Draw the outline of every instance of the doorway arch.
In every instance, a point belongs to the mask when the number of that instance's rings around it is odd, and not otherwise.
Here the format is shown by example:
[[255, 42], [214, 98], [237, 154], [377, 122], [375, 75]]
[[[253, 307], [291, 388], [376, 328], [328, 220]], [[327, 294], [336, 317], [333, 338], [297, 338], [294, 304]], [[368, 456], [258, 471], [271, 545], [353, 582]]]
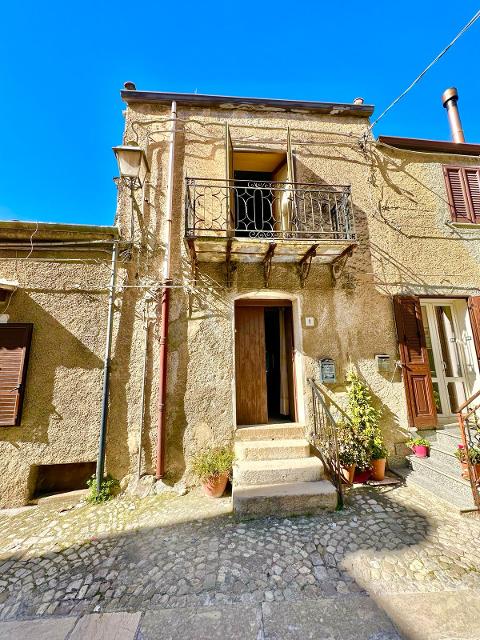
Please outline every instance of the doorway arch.
[[[304, 394], [304, 366], [302, 340], [301, 301], [299, 296], [279, 291], [257, 291], [241, 293], [233, 298], [233, 365], [234, 377], [232, 386], [235, 423], [237, 427], [246, 424], [264, 424], [268, 422], [287, 421], [304, 422], [305, 417]], [[285, 348], [282, 361], [282, 340]], [[279, 339], [279, 347], [275, 351], [275, 344]], [[279, 384], [279, 392], [275, 387]], [[280, 411], [275, 411], [277, 405]]]

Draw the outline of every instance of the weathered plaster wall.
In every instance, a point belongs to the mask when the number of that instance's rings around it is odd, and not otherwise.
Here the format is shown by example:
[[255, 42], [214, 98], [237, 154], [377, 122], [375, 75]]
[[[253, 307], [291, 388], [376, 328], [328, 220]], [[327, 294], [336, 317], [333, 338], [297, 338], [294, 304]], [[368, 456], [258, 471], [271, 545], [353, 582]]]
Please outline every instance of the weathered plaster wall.
[[[397, 353], [391, 298], [373, 282], [368, 220], [375, 212], [375, 194], [370, 183], [370, 162], [358, 142], [367, 122], [363, 119], [256, 110], [191, 109], [178, 106], [178, 127], [176, 153], [173, 234], [173, 275], [167, 413], [167, 468], [172, 478], [179, 478], [192, 454], [206, 442], [225, 442], [232, 439], [234, 428], [234, 345], [233, 320], [234, 298], [240, 295], [265, 291], [261, 265], [239, 265], [231, 290], [226, 289], [224, 265], [220, 264], [201, 264], [197, 283], [193, 285], [188, 254], [184, 245], [184, 177], [225, 178], [225, 120], [229, 122], [233, 145], [286, 150], [286, 125], [291, 127], [297, 181], [351, 185], [360, 245], [335, 285], [326, 266], [313, 266], [306, 287], [301, 289], [294, 265], [274, 264], [269, 291], [297, 298], [301, 315], [302, 330], [297, 346], [303, 353], [305, 397], [299, 400], [305, 403], [308, 418], [310, 400], [306, 378], [317, 373], [317, 359], [325, 355], [336, 360], [339, 383], [331, 391], [343, 402], [345, 372], [349, 363], [354, 363], [366, 379], [383, 414], [382, 424], [392, 454], [394, 442], [406, 439], [399, 428], [406, 426], [403, 386], [399, 377], [383, 376], [376, 371], [374, 357], [376, 353], [389, 353], [394, 361]], [[139, 282], [158, 279], [163, 251], [169, 110], [148, 105], [135, 105], [127, 110], [125, 141], [136, 141], [146, 148], [152, 172], [146, 192], [149, 203], [144, 207], [137, 238], [149, 238], [149, 267], [139, 267]], [[153, 470], [155, 445], [155, 393], [158, 382], [154, 375], [149, 400], [151, 419], [148, 426], [147, 470]], [[139, 403], [134, 391], [139, 372], [130, 367], [132, 390], [126, 401], [130, 408]], [[126, 229], [129, 225], [130, 207], [120, 199], [118, 221]], [[315, 327], [306, 329], [303, 318], [308, 315], [316, 318]], [[156, 359], [157, 345], [153, 340], [151, 358]]]
[[369, 275], [377, 286], [389, 294], [400, 293], [413, 293], [419, 295], [466, 296], [478, 293], [480, 285], [480, 228], [472, 226], [452, 224], [443, 170], [443, 165], [480, 165], [480, 159], [451, 155], [438, 155], [396, 150], [380, 145], [370, 149], [369, 156], [372, 164], [371, 179], [375, 186], [374, 195], [377, 205], [369, 220], [373, 272]]
[[32, 251], [20, 249], [0, 252], [0, 278], [19, 281], [19, 289], [0, 308], [0, 313], [8, 313], [10, 322], [33, 323], [33, 333], [21, 425], [17, 427], [0, 427], [0, 458], [2, 462], [2, 473], [0, 479], [0, 506], [12, 506], [24, 504], [31, 496], [35, 480], [34, 465], [95, 461], [97, 453], [108, 297], [107, 292], [110, 270], [110, 251]]

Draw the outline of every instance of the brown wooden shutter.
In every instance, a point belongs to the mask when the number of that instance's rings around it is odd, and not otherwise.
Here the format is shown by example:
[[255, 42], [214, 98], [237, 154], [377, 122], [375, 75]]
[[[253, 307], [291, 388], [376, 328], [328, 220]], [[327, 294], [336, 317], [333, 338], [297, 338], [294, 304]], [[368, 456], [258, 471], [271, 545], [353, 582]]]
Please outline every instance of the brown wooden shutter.
[[477, 358], [480, 368], [480, 296], [473, 296], [468, 299], [468, 307], [470, 316], [470, 320], [472, 329], [473, 339], [476, 351]]
[[480, 223], [480, 168], [476, 167], [451, 167], [444, 167], [448, 197], [451, 211], [452, 220], [458, 222], [463, 222]]
[[418, 298], [413, 296], [395, 296], [394, 301], [394, 307], [400, 355], [403, 371], [403, 376], [407, 400], [409, 423], [412, 427], [423, 428], [436, 426], [437, 416], [433, 393], [433, 388], [422, 320], [420, 303]]
[[20, 424], [29, 352], [33, 325], [29, 324], [22, 324], [9, 323], [0, 325], [0, 426], [15, 426]]
[[465, 193], [462, 172], [462, 168], [458, 167], [445, 167], [444, 169], [451, 212], [452, 220], [460, 222], [469, 222], [469, 214], [467, 198]]
[[228, 204], [227, 219], [226, 224], [227, 230], [234, 230], [236, 225], [235, 214], [235, 191], [233, 187], [234, 173], [234, 153], [229, 124], [228, 121], [225, 125], [225, 174], [227, 182], [226, 187], [228, 195], [227, 200]]
[[480, 223], [480, 168], [464, 168], [466, 186], [468, 187], [469, 202], [471, 213], [470, 220], [475, 223]]

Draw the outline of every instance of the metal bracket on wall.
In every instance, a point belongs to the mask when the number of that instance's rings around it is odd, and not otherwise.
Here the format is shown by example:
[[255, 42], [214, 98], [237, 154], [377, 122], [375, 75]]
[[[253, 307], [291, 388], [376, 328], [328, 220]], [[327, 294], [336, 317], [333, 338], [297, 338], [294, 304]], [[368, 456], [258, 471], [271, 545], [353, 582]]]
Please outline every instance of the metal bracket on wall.
[[319, 245], [316, 244], [311, 246], [305, 254], [297, 265], [297, 271], [299, 276], [300, 282], [301, 287], [303, 288], [310, 272], [312, 260], [316, 255], [316, 251]]
[[345, 268], [348, 258], [352, 256], [355, 247], [349, 247], [331, 263], [330, 268], [333, 285], [335, 286], [337, 282], [342, 274]]
[[263, 260], [264, 280], [264, 284], [267, 289], [270, 285], [270, 280], [272, 261], [273, 257], [276, 247], [276, 243], [270, 243], [267, 251]]
[[231, 251], [232, 241], [230, 238], [227, 242], [226, 251], [226, 286], [230, 289], [233, 285], [233, 275], [237, 269], [237, 264], [232, 262], [231, 257]]
[[193, 238], [189, 238], [187, 241], [190, 255], [191, 267], [192, 278], [193, 282], [193, 286], [196, 286], [197, 282], [198, 274], [198, 260], [196, 252]]

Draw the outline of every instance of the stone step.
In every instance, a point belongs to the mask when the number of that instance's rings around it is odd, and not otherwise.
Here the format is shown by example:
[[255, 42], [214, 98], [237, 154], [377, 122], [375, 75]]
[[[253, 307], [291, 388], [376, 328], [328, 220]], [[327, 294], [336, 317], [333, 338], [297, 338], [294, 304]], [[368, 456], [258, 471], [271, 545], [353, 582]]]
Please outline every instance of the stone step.
[[235, 441], [266, 440], [297, 439], [305, 438], [305, 426], [298, 423], [279, 423], [277, 424], [255, 425], [249, 425], [237, 427], [235, 434]]
[[439, 485], [435, 478], [430, 477], [406, 467], [397, 467], [392, 470], [395, 474], [404, 479], [406, 484], [424, 490], [428, 491], [444, 502], [453, 507], [460, 512], [465, 511], [469, 511], [475, 508], [471, 492], [466, 497], [463, 493], [459, 494], [455, 489], [456, 485], [452, 487], [444, 484]]
[[324, 511], [334, 511], [337, 506], [337, 492], [332, 483], [327, 480], [312, 482], [298, 482], [251, 486], [234, 486], [232, 494], [234, 511], [237, 516], [244, 517], [257, 517], [273, 515], [281, 517], [308, 514], [314, 514]]
[[450, 471], [449, 467], [445, 467], [436, 460], [416, 458], [415, 456], [409, 456], [408, 461], [409, 465], [413, 471], [415, 480], [419, 479], [423, 479], [434, 487], [436, 493], [440, 498], [444, 494], [452, 497], [456, 499], [455, 504], [463, 504], [472, 502], [471, 488], [469, 482], [461, 477], [461, 470], [459, 464], [454, 472]]
[[289, 459], [306, 458], [310, 456], [310, 444], [304, 439], [289, 439], [285, 440], [265, 440], [243, 441], [235, 443], [235, 454], [237, 460], [272, 460]]
[[436, 430], [435, 434], [432, 438], [432, 444], [434, 443], [444, 450], [455, 450], [457, 446], [461, 441], [460, 431], [458, 427], [449, 427], [447, 428], [440, 428]]
[[454, 475], [458, 474], [461, 468], [460, 463], [454, 454], [457, 448], [447, 450], [436, 443], [432, 443], [430, 450], [430, 455], [428, 459], [433, 463], [448, 471]]
[[323, 479], [324, 471], [322, 462], [316, 456], [302, 459], [264, 460], [255, 460], [239, 461], [234, 464], [233, 473], [233, 479], [234, 485], [242, 486], [265, 485], [283, 483], [306, 482], [313, 482]]

